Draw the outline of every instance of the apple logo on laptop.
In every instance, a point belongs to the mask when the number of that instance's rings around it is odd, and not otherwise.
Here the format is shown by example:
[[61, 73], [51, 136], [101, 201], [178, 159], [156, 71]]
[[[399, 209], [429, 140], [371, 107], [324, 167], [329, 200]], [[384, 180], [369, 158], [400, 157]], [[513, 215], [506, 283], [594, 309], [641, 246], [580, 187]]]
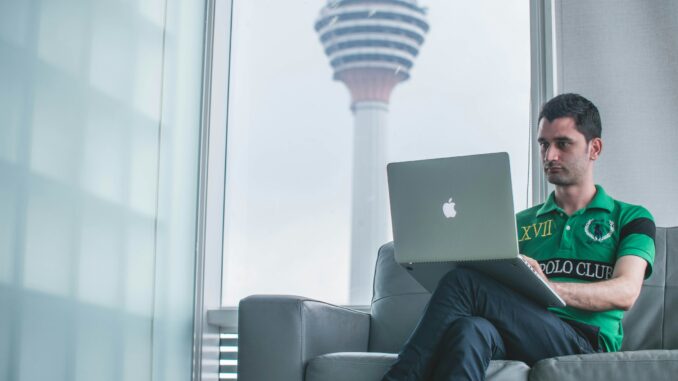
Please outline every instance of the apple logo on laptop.
[[454, 203], [452, 198], [448, 198], [450, 199], [445, 203], [444, 203], [442, 207], [444, 216], [447, 218], [453, 218], [455, 217], [457, 213], [455, 209], [455, 203]]

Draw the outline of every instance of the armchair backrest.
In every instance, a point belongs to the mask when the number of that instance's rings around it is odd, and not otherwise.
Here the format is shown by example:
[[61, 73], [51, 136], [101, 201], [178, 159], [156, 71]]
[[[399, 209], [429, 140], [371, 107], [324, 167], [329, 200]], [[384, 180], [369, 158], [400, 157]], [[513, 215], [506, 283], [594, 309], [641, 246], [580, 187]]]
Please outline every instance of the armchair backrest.
[[379, 249], [375, 271], [373, 287], [373, 296], [371, 306], [371, 319], [369, 347], [369, 352], [378, 352], [395, 353], [399, 352], [405, 342], [414, 329], [430, 297], [430, 293], [411, 277], [404, 268], [397, 264], [394, 258], [394, 245], [390, 241]]
[[[652, 276], [645, 281], [641, 294], [633, 308], [625, 314], [623, 325], [625, 334], [622, 350], [660, 349], [678, 349], [678, 325], [674, 322], [678, 314], [678, 227], [672, 228], [657, 228], [656, 241], [656, 257]], [[371, 315], [369, 352], [398, 352], [414, 329], [430, 297], [430, 293], [415, 281], [394, 259], [394, 248], [392, 243], [387, 243], [380, 248], [375, 269]]]
[[639, 297], [630, 311], [626, 312], [623, 322], [624, 338], [621, 350], [668, 349], [678, 349], [678, 326], [675, 322], [678, 315], [678, 227], [658, 228], [655, 239], [656, 253], [652, 276], [645, 281]]

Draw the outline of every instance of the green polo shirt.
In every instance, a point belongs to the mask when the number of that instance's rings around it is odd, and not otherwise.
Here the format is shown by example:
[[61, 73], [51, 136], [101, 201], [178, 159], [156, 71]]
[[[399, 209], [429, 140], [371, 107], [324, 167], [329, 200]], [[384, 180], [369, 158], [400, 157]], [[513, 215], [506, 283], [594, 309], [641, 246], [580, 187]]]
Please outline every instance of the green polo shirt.
[[[596, 185], [597, 193], [588, 206], [568, 216], [556, 203], [553, 192], [545, 203], [517, 213], [518, 236], [520, 252], [537, 260], [545, 274], [551, 280], [561, 282], [595, 282], [610, 279], [616, 262], [621, 256], [632, 255], [639, 256], [647, 261], [646, 278], [651, 275], [655, 252], [655, 225], [652, 215], [643, 207], [620, 202], [608, 196], [602, 187]], [[549, 308], [560, 317], [599, 327], [599, 343], [604, 350], [610, 352], [620, 350], [623, 336], [622, 324], [623, 310], [613, 310], [598, 312], [586, 311], [568, 306], [564, 308]]]

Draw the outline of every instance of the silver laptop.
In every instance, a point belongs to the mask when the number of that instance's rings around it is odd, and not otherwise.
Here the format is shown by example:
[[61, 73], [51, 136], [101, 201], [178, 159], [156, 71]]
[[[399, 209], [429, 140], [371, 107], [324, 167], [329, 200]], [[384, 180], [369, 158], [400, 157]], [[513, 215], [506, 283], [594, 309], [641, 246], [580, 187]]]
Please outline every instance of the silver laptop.
[[469, 267], [484, 273], [545, 306], [565, 307], [565, 301], [519, 256], [510, 172], [509, 157], [507, 152], [394, 163], [388, 164], [387, 169], [396, 261], [404, 267], [423, 287], [432, 292], [443, 275], [456, 266]]

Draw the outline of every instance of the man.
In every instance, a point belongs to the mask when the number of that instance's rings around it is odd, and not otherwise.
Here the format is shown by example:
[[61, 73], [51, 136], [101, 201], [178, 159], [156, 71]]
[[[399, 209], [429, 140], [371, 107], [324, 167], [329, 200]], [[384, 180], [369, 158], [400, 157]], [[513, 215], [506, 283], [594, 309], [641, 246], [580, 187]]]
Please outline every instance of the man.
[[548, 101], [540, 111], [538, 137], [544, 171], [549, 182], [555, 185], [555, 190], [544, 203], [518, 213], [517, 220], [520, 251], [531, 265], [566, 302], [567, 307], [546, 309], [494, 280], [474, 271], [460, 268], [450, 272], [440, 281], [417, 327], [400, 353], [396, 362], [384, 377], [384, 381], [407, 380], [483, 380], [491, 358], [525, 361], [530, 366], [540, 359], [557, 356], [620, 350], [623, 333], [621, 322], [624, 310], [630, 309], [639, 295], [643, 280], [651, 274], [654, 257], [655, 224], [651, 215], [645, 208], [617, 201], [608, 196], [602, 187], [595, 185], [593, 178], [593, 165], [602, 152], [601, 123], [597, 108], [588, 100], [578, 94], [562, 94]]

